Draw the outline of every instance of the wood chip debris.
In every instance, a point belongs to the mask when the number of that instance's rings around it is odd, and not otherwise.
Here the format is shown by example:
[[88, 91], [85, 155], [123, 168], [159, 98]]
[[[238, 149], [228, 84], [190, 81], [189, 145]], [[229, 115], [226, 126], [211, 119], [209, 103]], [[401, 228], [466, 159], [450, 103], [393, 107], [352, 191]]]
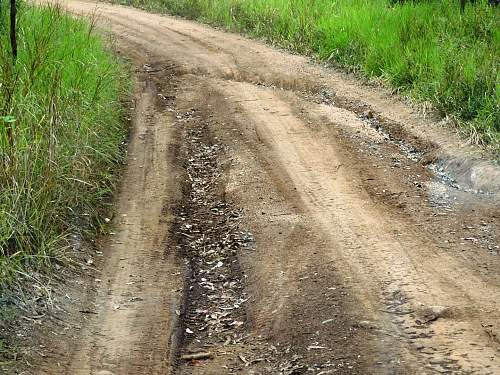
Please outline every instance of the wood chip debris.
[[213, 354], [209, 352], [199, 352], [195, 353], [185, 354], [181, 356], [181, 359], [186, 361], [193, 360], [212, 359], [213, 358]]

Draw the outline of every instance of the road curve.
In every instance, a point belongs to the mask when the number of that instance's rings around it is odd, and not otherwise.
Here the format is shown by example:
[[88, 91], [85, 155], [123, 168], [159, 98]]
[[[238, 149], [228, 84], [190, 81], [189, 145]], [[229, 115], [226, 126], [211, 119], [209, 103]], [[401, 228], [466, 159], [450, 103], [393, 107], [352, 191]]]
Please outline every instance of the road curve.
[[[499, 204], [498, 195], [477, 193], [454, 184], [432, 161], [443, 151], [460, 153], [460, 140], [382, 89], [367, 86], [346, 75], [241, 36], [216, 30], [193, 22], [114, 5], [70, 1], [64, 4], [72, 13], [86, 15], [96, 10], [101, 28], [113, 35], [118, 53], [132, 60], [137, 72], [136, 102], [127, 167], [117, 200], [116, 233], [103, 242], [104, 262], [95, 304], [96, 315], [89, 319], [58, 369], [69, 374], [209, 374], [376, 373], [385, 374], [467, 373], [500, 374], [498, 355], [500, 343]], [[210, 271], [204, 271], [198, 258], [207, 252], [185, 252], [197, 241], [186, 242], [186, 238], [215, 236], [197, 190], [240, 213], [237, 232], [251, 234], [251, 249], [243, 248], [233, 254], [223, 281], [209, 278], [226, 267], [216, 261]], [[209, 311], [222, 307], [211, 299], [219, 288], [224, 299], [234, 299], [237, 312], [216, 316]], [[208, 335], [208, 327], [223, 316], [232, 317], [227, 326]], [[187, 221], [202, 222], [199, 232]], [[193, 353], [202, 358], [189, 359]]]

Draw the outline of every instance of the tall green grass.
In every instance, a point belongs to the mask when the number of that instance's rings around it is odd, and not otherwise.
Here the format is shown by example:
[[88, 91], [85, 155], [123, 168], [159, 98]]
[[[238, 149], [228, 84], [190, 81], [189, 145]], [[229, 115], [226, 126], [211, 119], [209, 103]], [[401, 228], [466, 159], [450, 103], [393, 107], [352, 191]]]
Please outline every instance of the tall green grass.
[[478, 135], [478, 140], [499, 144], [500, 138], [500, 95], [498, 70], [500, 61], [500, 9], [488, 6], [486, 1], [477, 0], [475, 6], [469, 5], [462, 15], [458, 0], [430, 0], [398, 2], [387, 0], [122, 0], [122, 2], [149, 9], [159, 10], [228, 27], [234, 30], [265, 38], [276, 44], [301, 53], [312, 54], [345, 67], [353, 68], [368, 77], [380, 77], [397, 89], [421, 101], [430, 101], [444, 114], [451, 114], [462, 121], [471, 134]]
[[70, 234], [85, 232], [98, 225], [100, 207], [112, 188], [116, 166], [122, 157], [121, 144], [127, 135], [122, 117], [122, 106], [120, 102], [128, 83], [123, 66], [107, 51], [103, 40], [93, 32], [92, 24], [72, 18], [57, 6], [37, 7], [23, 3], [19, 4], [18, 35], [19, 52], [17, 61], [13, 63], [7, 32], [8, 28], [7, 4], [4, 0], [0, 15], [0, 287], [14, 280], [17, 274], [28, 267], [47, 267], [70, 242]]

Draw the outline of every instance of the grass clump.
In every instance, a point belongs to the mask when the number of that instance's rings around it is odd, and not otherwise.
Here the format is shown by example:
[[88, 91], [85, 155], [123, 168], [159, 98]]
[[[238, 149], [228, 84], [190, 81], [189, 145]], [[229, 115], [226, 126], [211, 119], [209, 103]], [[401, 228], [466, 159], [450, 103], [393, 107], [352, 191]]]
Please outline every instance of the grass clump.
[[0, 17], [0, 287], [6, 286], [30, 268], [46, 267], [69, 243], [69, 235], [97, 227], [99, 207], [112, 188], [116, 165], [122, 158], [121, 146], [127, 131], [121, 116], [122, 106], [119, 100], [128, 84], [123, 67], [106, 49], [103, 39], [93, 33], [93, 25], [70, 17], [58, 6], [37, 7], [26, 3], [18, 4], [18, 59], [13, 63], [8, 36], [9, 22], [6, 2], [1, 2]]
[[398, 1], [388, 0], [121, 0], [121, 2], [148, 9], [154, 9], [225, 26], [233, 30], [265, 38], [279, 45], [301, 53], [313, 54], [324, 60], [328, 60], [345, 67], [354, 68], [367, 77], [381, 77], [394, 87], [420, 101], [430, 101], [444, 114], [451, 114], [461, 121], [471, 134], [479, 134], [478, 140], [498, 145], [500, 138], [500, 97], [498, 69], [500, 60], [500, 9], [488, 5], [486, 0], [478, 0], [472, 5], [468, 4], [464, 13], [460, 13], [460, 2], [455, 0]]

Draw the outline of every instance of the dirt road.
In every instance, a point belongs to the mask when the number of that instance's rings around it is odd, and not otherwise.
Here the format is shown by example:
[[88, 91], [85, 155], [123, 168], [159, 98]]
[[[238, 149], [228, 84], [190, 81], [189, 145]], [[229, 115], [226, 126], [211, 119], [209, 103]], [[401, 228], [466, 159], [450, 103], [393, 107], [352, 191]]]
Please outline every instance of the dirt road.
[[[62, 344], [68, 349], [43, 367], [45, 373], [90, 374], [353, 374], [500, 373], [500, 299], [499, 246], [500, 209], [498, 169], [486, 162], [470, 162], [480, 153], [380, 88], [366, 86], [349, 77], [296, 56], [281, 52], [254, 41], [191, 22], [124, 7], [98, 4], [99, 26], [115, 35], [118, 52], [132, 60], [137, 72], [137, 88], [128, 164], [118, 199], [114, 233], [102, 243], [103, 260], [95, 293], [87, 302], [93, 312], [73, 339]], [[77, 15], [91, 12], [96, 4], [71, 1], [66, 6]]]

